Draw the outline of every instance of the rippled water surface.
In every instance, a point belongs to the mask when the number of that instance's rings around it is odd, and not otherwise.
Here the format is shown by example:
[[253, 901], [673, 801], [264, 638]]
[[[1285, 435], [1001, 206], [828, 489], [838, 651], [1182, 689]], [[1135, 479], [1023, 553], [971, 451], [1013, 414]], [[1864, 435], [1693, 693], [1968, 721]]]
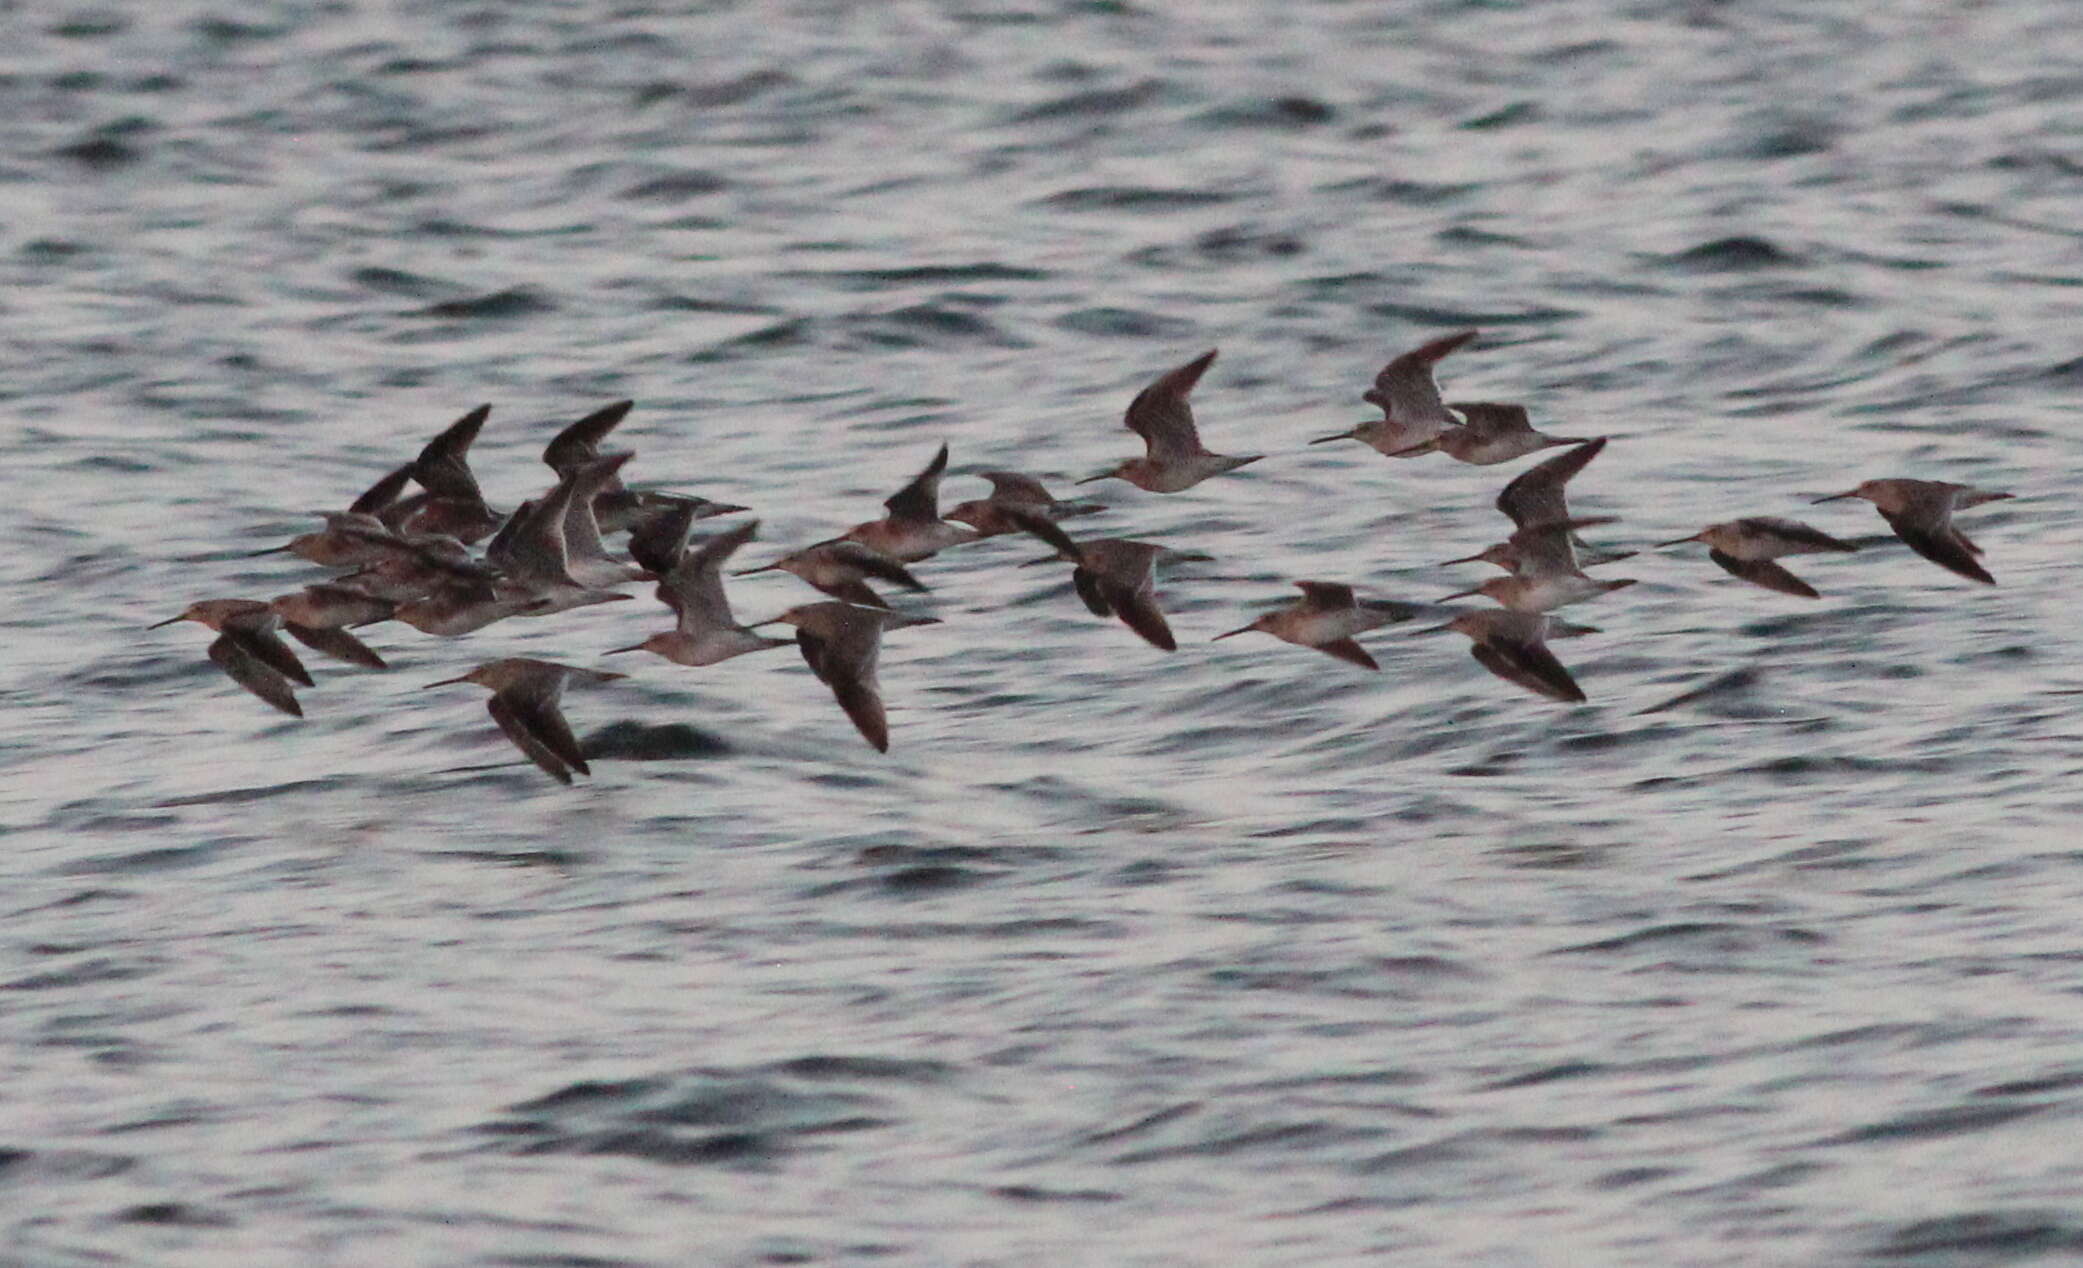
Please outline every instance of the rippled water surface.
[[[2065, 0], [1834, 2], [657, 4], [337, 3], [13, 7], [0, 15], [6, 679], [0, 1261], [33, 1265], [990, 1263], [2005, 1264], [2083, 1259], [2079, 730], [2074, 578], [2083, 229], [2083, 50]], [[791, 652], [690, 671], [650, 657], [566, 706], [604, 756], [569, 790], [515, 760], [471, 689], [418, 690], [495, 655], [596, 659], [665, 625], [649, 597], [443, 641], [373, 626], [389, 674], [318, 664], [304, 722], [274, 714], [216, 672], [198, 626], [142, 629], [199, 597], [284, 593], [316, 573], [262, 549], [306, 528], [480, 400], [496, 406], [474, 461], [501, 506], [540, 492], [553, 428], [604, 401], [634, 396], [632, 477], [755, 507], [754, 562], [859, 521], [948, 441], [951, 500], [981, 495], [974, 471], [1012, 465], [1066, 484], [1135, 451], [1119, 414], [1141, 383], [1213, 345], [1223, 350], [1195, 399], [1211, 447], [1266, 460], [1173, 497], [1106, 483], [1090, 527], [1208, 553], [1160, 580], [1182, 647], [1168, 656], [1087, 615], [1031, 543], [991, 541], [921, 564], [937, 624], [886, 641], [893, 752], [873, 753]], [[1207, 646], [1306, 576], [1431, 599], [1477, 579], [1436, 565], [1502, 535], [1491, 498], [1511, 472], [1303, 443], [1362, 418], [1358, 393], [1389, 354], [1463, 325], [1484, 335], [1440, 367], [1450, 398], [1523, 400], [1550, 431], [1614, 438], [1571, 495], [1637, 547], [1734, 515], [1798, 515], [1867, 549], [1797, 562], [1820, 602], [1740, 585], [1689, 547], [1615, 565], [1639, 585], [1570, 612], [1604, 631], [1560, 646], [1593, 703], [1555, 706], [1485, 674], [1457, 639], [1370, 634], [1379, 676], [1260, 636]], [[1887, 474], [1957, 480], [2018, 495], [1962, 517], [2002, 584], [1977, 587], [1914, 557], [1864, 504], [1803, 502]], [[807, 593], [778, 573], [734, 584], [741, 614], [764, 617]], [[680, 723], [709, 739], [638, 761], [631, 728]]]

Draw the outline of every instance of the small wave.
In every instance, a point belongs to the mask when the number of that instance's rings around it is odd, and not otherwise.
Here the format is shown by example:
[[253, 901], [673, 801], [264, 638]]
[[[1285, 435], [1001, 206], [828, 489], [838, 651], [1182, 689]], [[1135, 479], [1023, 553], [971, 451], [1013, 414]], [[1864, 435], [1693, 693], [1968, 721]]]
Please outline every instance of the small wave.
[[678, 202], [719, 193], [729, 188], [730, 182], [719, 174], [700, 170], [683, 170], [656, 176], [641, 181], [622, 191], [618, 197], [632, 201]]
[[143, 160], [145, 152], [137, 139], [152, 130], [152, 125], [143, 119], [128, 119], [105, 125], [87, 136], [52, 151], [53, 155], [94, 171], [104, 172], [132, 165]]
[[1017, 110], [1006, 116], [1006, 122], [1014, 124], [1045, 122], [1053, 120], [1100, 118], [1127, 113], [1153, 103], [1164, 93], [1164, 83], [1158, 80], [1146, 80], [1124, 87], [1085, 90]]
[[1326, 193], [1355, 193], [1375, 200], [1417, 207], [1430, 207], [1466, 199], [1480, 192], [1485, 187], [1472, 183], [1428, 182], [1395, 178], [1369, 178], [1362, 180], [1338, 183], [1327, 187]]
[[1200, 233], [1187, 245], [1156, 245], [1133, 252], [1128, 258], [1140, 265], [1164, 268], [1226, 268], [1238, 263], [1266, 259], [1278, 260], [1302, 254], [1308, 249], [1306, 242], [1297, 234], [1275, 230], [1263, 230], [1247, 225], [1235, 225]]
[[1638, 711], [1638, 715], [1649, 715], [1689, 705], [1708, 704], [1715, 706], [1712, 712], [1721, 713], [1732, 707], [1740, 707], [1746, 704], [1763, 677], [1762, 672], [1754, 668], [1744, 667], [1718, 674], [1702, 685], [1693, 687]]
[[1769, 114], [1748, 119], [1742, 131], [1718, 151], [1724, 157], [1762, 161], [1772, 161], [1825, 153], [1834, 148], [1840, 128], [1831, 121], [1818, 117], [1791, 118]]
[[729, 79], [696, 84], [656, 81], [639, 88], [635, 94], [635, 102], [641, 108], [666, 101], [703, 110], [740, 104], [795, 83], [795, 79], [786, 73], [772, 70], [759, 70]]
[[371, 266], [354, 270], [349, 276], [356, 285], [380, 293], [415, 299], [432, 299], [439, 295], [452, 294], [458, 289], [453, 283], [444, 280], [389, 267]]
[[1654, 926], [1610, 938], [1561, 948], [1555, 954], [1581, 954], [1671, 948], [1718, 956], [1744, 954], [1790, 946], [1814, 946], [1825, 942], [1823, 935], [1797, 927], [1754, 926], [1722, 922], [1679, 922]]
[[1571, 1061], [1512, 1076], [1483, 1085], [1485, 1090], [1511, 1090], [1606, 1073], [1612, 1068], [1602, 1063], [1579, 1061]]
[[116, 11], [102, 10], [83, 12], [65, 19], [49, 28], [49, 34], [64, 39], [82, 40], [106, 38], [127, 31], [131, 25], [130, 18]]
[[2059, 1074], [1994, 1084], [1976, 1090], [1975, 1096], [2017, 1096], [2069, 1091], [2083, 1086], [2083, 1071], [2072, 1071]]
[[1103, 338], [1182, 339], [1196, 330], [1194, 324], [1185, 320], [1144, 311], [1115, 307], [1094, 307], [1078, 309], [1057, 317], [1052, 324], [1059, 328], [1079, 334]]
[[986, 282], [1040, 281], [1051, 277], [1046, 271], [991, 262], [957, 265], [933, 265], [793, 274], [828, 282], [849, 290], [873, 291], [924, 286], [950, 287]]
[[212, 860], [220, 855], [221, 847], [216, 843], [194, 846], [173, 846], [83, 858], [67, 864], [63, 870], [66, 875], [115, 875], [162, 872], [197, 866]]
[[690, 355], [688, 361], [703, 362], [728, 360], [743, 352], [759, 352], [801, 345], [809, 342], [816, 325], [809, 318], [790, 318], [715, 343]]
[[977, 343], [1010, 349], [1027, 345], [980, 315], [935, 302], [917, 304], [886, 312], [853, 315], [840, 324], [850, 339], [876, 346], [905, 348], [946, 347]]
[[813, 888], [808, 896], [822, 898], [841, 893], [872, 889], [898, 895], [936, 894], [969, 887], [992, 879], [995, 873], [951, 863], [912, 863], [879, 872], [872, 877], [842, 881]]
[[1739, 235], [1712, 240], [1663, 258], [1663, 263], [1679, 271], [1704, 273], [1746, 271], [1790, 266], [1801, 262], [1798, 258], [1770, 241], [1760, 237]]
[[545, 293], [532, 287], [520, 286], [469, 298], [438, 302], [416, 311], [410, 315], [448, 320], [481, 321], [516, 319], [554, 311], [556, 306]]
[[855, 1055], [826, 1055], [820, 1054], [787, 1059], [767, 1067], [777, 1073], [810, 1080], [833, 1080], [864, 1079], [935, 1084], [944, 1082], [956, 1073], [956, 1067], [942, 1061]]
[[949, 1070], [935, 1063], [834, 1054], [816, 1054], [742, 1071], [697, 1071], [608, 1082], [584, 1081], [512, 1107], [507, 1116], [480, 1125], [479, 1133], [510, 1142], [506, 1147], [521, 1154], [623, 1155], [674, 1166], [727, 1165], [752, 1161], [808, 1144], [819, 1137], [881, 1128], [905, 1116], [890, 1094], [906, 1083], [942, 1085]]
[[35, 1150], [0, 1147], [0, 1177], [17, 1182], [28, 1179], [80, 1180], [84, 1181], [103, 1180], [130, 1172], [138, 1165], [138, 1158], [127, 1155], [78, 1150], [56, 1149]]
[[1339, 113], [1331, 106], [1309, 96], [1289, 95], [1243, 101], [1215, 108], [1199, 116], [1195, 122], [1224, 128], [1298, 130], [1326, 125], [1335, 121]]
[[1460, 129], [1474, 131], [1492, 131], [1522, 124], [1542, 121], [1544, 113], [1536, 102], [1528, 101], [1515, 101], [1456, 124]]
[[1098, 1129], [1079, 1137], [1076, 1142], [1083, 1145], [1103, 1144], [1140, 1135], [1198, 1112], [1203, 1107], [1199, 1101], [1176, 1104], [1151, 1112], [1120, 1125]]
[[1980, 1264], [2083, 1254], [2083, 1228], [2064, 1212], [2027, 1210], [1987, 1210], [1924, 1219], [1901, 1225], [1867, 1253], [1869, 1258], [1891, 1261], [1918, 1261], [1949, 1267], [1971, 1262]]
[[1377, 1139], [1388, 1133], [1386, 1128], [1346, 1126], [1318, 1120], [1286, 1122], [1225, 1124], [1192, 1140], [1120, 1153], [1108, 1160], [1114, 1165], [1127, 1166], [1183, 1159], [1222, 1157], [1245, 1153], [1254, 1154], [1294, 1152], [1309, 1156], [1333, 1144]]
[[106, 983], [130, 981], [148, 976], [156, 971], [157, 966], [104, 958], [94, 958], [63, 968], [28, 974], [0, 983], [0, 990], [27, 991], [61, 990]]
[[1032, 1185], [1006, 1185], [989, 1189], [991, 1194], [1009, 1201], [1028, 1203], [1084, 1203], [1121, 1201], [1125, 1195], [1111, 1190], [1087, 1189], [1058, 1189]]
[[675, 293], [658, 295], [648, 303], [649, 308], [660, 311], [710, 313], [727, 315], [774, 316], [776, 311], [770, 307], [734, 301], [703, 298]]
[[1539, 306], [1516, 309], [1479, 309], [1390, 302], [1367, 305], [1368, 313], [1411, 322], [1423, 326], [1484, 326], [1551, 323], [1573, 319], [1583, 315], [1576, 310]]
[[173, 1228], [230, 1228], [235, 1223], [229, 1216], [188, 1203], [169, 1200], [131, 1206], [116, 1212], [112, 1218], [118, 1222]]
[[350, 788], [355, 781], [342, 777], [328, 776], [293, 780], [270, 784], [249, 786], [174, 797], [153, 804], [155, 809], [213, 805], [239, 805], [262, 801], [288, 794]]
[[54, 238], [38, 238], [23, 243], [18, 249], [18, 255], [33, 261], [52, 262], [66, 260], [90, 253], [95, 249], [87, 244]]
[[2050, 1108], [2047, 1104], [2000, 1103], [1965, 1104], [1911, 1113], [1822, 1138], [1816, 1143], [1827, 1145], [1926, 1140], [1947, 1137], [1994, 1128]]
[[1057, 209], [1075, 211], [1114, 210], [1154, 211], [1178, 210], [1217, 205], [1235, 201], [1240, 196], [1236, 193], [1188, 189], [1122, 186], [1108, 186], [1068, 190], [1042, 198], [1042, 205]]

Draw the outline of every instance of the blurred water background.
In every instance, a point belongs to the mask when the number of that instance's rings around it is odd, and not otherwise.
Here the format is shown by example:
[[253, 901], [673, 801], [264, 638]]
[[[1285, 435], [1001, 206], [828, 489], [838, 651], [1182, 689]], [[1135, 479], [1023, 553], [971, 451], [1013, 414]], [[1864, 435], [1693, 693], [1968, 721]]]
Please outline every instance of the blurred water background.
[[[10, 5], [0, 12], [0, 426], [4, 585], [0, 1170], [6, 1265], [1326, 1264], [2010, 1264], [2083, 1260], [2083, 1028], [2076, 578], [2083, 47], [2067, 0], [1687, 0], [786, 3], [179, 3]], [[919, 565], [941, 623], [887, 639], [893, 752], [874, 754], [790, 651], [693, 672], [652, 658], [566, 702], [580, 733], [685, 722], [721, 746], [673, 760], [615, 760], [569, 790], [516, 760], [470, 689], [417, 690], [499, 654], [593, 663], [666, 623], [646, 597], [445, 641], [374, 626], [387, 675], [323, 663], [297, 723], [226, 683], [194, 625], [142, 631], [198, 597], [284, 593], [316, 571], [258, 551], [312, 525], [477, 402], [496, 406], [473, 457], [495, 503], [541, 491], [540, 447], [562, 421], [627, 395], [633, 479], [754, 506], [753, 563], [866, 518], [946, 440], [949, 500], [982, 495], [973, 471], [1009, 465], [1067, 483], [1136, 451], [1119, 414], [1143, 381], [1213, 345], [1223, 352], [1195, 398], [1210, 447], [1266, 460], [1170, 498], [1099, 484], [1109, 512], [1077, 525], [1211, 553], [1160, 581], [1183, 647], [1168, 656], [1087, 615], [1031, 543], [992, 541]], [[1486, 675], [1458, 639], [1371, 635], [1379, 676], [1262, 637], [1205, 645], [1309, 576], [1430, 599], [1482, 575], [1431, 566], [1503, 535], [1490, 499], [1512, 472], [1303, 443], [1366, 416], [1357, 395], [1388, 355], [1462, 325], [1485, 333], [1440, 368], [1450, 398], [1522, 400], [1549, 431], [1614, 438], [1571, 493], [1613, 544], [1644, 545], [1733, 515], [1790, 514], [1873, 545], [1797, 567], [1826, 597], [1811, 603], [1736, 583], [1690, 548], [1615, 565], [1641, 584], [1569, 613], [1605, 631], [1560, 646], [1593, 703], [1558, 707]], [[1914, 557], [1861, 502], [1805, 509], [1802, 498], [1889, 474], [1956, 480], [2019, 494], [1963, 517], [2002, 585], [1980, 588]], [[747, 619], [814, 595], [774, 573], [733, 588]]]

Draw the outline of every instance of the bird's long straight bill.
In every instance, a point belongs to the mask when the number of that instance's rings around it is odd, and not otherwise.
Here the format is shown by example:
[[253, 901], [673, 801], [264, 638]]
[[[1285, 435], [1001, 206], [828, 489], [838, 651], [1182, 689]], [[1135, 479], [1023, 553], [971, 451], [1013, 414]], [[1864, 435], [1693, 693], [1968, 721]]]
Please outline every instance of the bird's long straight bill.
[[186, 618], [180, 614], [151, 624], [146, 627], [148, 629], [155, 629], [174, 624]]
[[1833, 501], [1854, 498], [1858, 496], [1857, 490], [1853, 490], [1816, 499], [1811, 504], [1820, 504]]
[[280, 553], [285, 553], [290, 551], [292, 547], [288, 544], [246, 553], [243, 557], [250, 558], [255, 558]]
[[645, 644], [639, 644], [630, 646], [611, 649], [601, 654], [608, 655], [628, 653], [645, 650]]
[[1311, 439], [1305, 443], [1312, 445], [1334, 442], [1334, 441], [1357, 438], [1354, 431], [1348, 431]]
[[1478, 562], [1483, 559], [1483, 555], [1480, 553], [1445, 561], [1435, 566], [1442, 567], [1473, 562]]
[[1258, 627], [1254, 623], [1213, 637], [1210, 641], [1218, 641], [1246, 633], [1252, 632]]
[[424, 684], [421, 689], [430, 689], [435, 687], [465, 683], [469, 681], [468, 677], [458, 677], [431, 683]]
[[1082, 485], [1118, 477], [1116, 472], [1107, 472], [1073, 481], [1075, 485]]
[[780, 569], [780, 564], [776, 563], [753, 568], [731, 571], [730, 576], [746, 576]]
[[1444, 603], [1457, 599], [1477, 596], [1483, 593], [1480, 588], [1473, 588], [1445, 596], [1433, 602]]
[[1696, 534], [1653, 544], [1649, 549], [1659, 549], [1697, 541], [1699, 536]]

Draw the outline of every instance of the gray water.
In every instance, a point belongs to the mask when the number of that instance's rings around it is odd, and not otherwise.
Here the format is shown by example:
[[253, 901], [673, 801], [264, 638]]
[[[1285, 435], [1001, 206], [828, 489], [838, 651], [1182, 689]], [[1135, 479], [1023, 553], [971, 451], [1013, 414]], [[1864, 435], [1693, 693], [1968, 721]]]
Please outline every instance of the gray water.
[[[699, 4], [13, 6], [0, 18], [5, 604], [0, 1263], [31, 1265], [1321, 1264], [2008, 1264], [2083, 1260], [2083, 1049], [2075, 594], [2083, 41], [2064, 0], [1825, 2]], [[951, 500], [982, 494], [974, 470], [1014, 465], [1063, 484], [1136, 451], [1119, 413], [1143, 381], [1213, 345], [1223, 350], [1195, 400], [1210, 447], [1267, 459], [1174, 497], [1103, 484], [1103, 529], [1213, 554], [1161, 578], [1182, 649], [1168, 656], [1086, 613], [1031, 543], [992, 541], [921, 564], [938, 624], [886, 640], [893, 752], [874, 754], [788, 651], [698, 671], [604, 652], [666, 625], [649, 597], [443, 641], [374, 626], [389, 674], [318, 663], [304, 722], [275, 715], [215, 671], [196, 625], [142, 631], [198, 597], [282, 594], [317, 574], [261, 549], [309, 527], [478, 401], [496, 405], [474, 461], [500, 505], [545, 487], [539, 449], [558, 424], [630, 395], [631, 477], [755, 507], [754, 563], [860, 520], [948, 441]], [[1450, 398], [1523, 400], [1548, 430], [1614, 438], [1571, 497], [1634, 547], [1738, 515], [1791, 514], [1870, 544], [1857, 555], [1796, 561], [1820, 602], [1743, 586], [1688, 547], [1615, 565], [1641, 584], [1570, 612], [1605, 632], [1559, 646], [1593, 703], [1559, 707], [1490, 677], [1455, 639], [1372, 634], [1379, 676], [1260, 636], [1206, 645], [1308, 576], [1431, 599], [1481, 575], [1431, 566], [1503, 534], [1490, 499], [1512, 472], [1303, 443], [1365, 416], [1357, 395], [1388, 354], [1463, 325], [1485, 333], [1440, 367]], [[470, 688], [418, 688], [512, 653], [632, 671], [566, 699], [580, 733], [686, 723], [722, 746], [668, 760], [602, 760], [570, 790], [516, 760]], [[1803, 501], [1887, 474], [1956, 480], [2019, 495], [1963, 516], [2001, 585], [1980, 588], [1913, 556], [1864, 504]], [[754, 619], [809, 595], [774, 573], [733, 586]]]

